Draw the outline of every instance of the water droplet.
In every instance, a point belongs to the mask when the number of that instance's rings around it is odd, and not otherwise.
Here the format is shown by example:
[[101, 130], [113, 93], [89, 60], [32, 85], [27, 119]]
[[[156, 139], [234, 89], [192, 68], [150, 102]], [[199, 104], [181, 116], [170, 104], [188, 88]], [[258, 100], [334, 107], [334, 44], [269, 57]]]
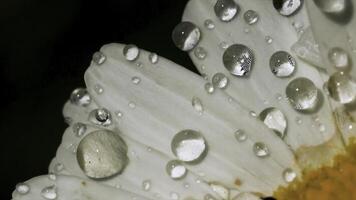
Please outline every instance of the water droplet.
[[229, 189], [224, 186], [220, 183], [216, 182], [211, 182], [213, 183], [209, 183], [209, 185], [214, 192], [219, 195], [222, 199], [226, 200], [230, 199], [229, 196], [230, 198], [230, 193]]
[[104, 91], [104, 90], [101, 85], [97, 84], [94, 86], [94, 90], [98, 95], [103, 93]]
[[77, 155], [77, 160], [80, 167], [87, 176], [91, 178], [107, 178], [122, 172], [128, 162], [127, 151], [127, 145], [119, 135], [118, 133], [113, 132], [106, 130], [99, 130], [90, 133], [84, 137], [81, 141], [78, 146]]
[[139, 55], [140, 51], [138, 47], [132, 44], [130, 44], [126, 45], [123, 49], [123, 55], [125, 56], [126, 60], [131, 61], [133, 61], [137, 59]]
[[166, 171], [171, 178], [176, 180], [181, 179], [185, 177], [187, 173], [187, 169], [186, 168], [181, 161], [177, 160], [171, 160], [173, 161], [169, 161], [166, 166]]
[[296, 177], [297, 175], [292, 169], [288, 168], [283, 171], [283, 176], [284, 180], [288, 183], [292, 182]]
[[258, 142], [254, 144], [253, 149], [254, 152], [257, 157], [259, 157], [263, 158], [268, 156], [269, 154], [269, 150], [267, 146], [265, 146], [267, 145], [261, 142]]
[[70, 98], [70, 102], [73, 104], [80, 106], [88, 106], [91, 102], [91, 98], [89, 94], [85, 88], [77, 88], [71, 93]]
[[56, 173], [57, 171], [57, 173], [62, 171], [64, 169], [64, 165], [62, 163], [57, 163], [54, 167]]
[[107, 126], [111, 125], [112, 121], [112, 117], [110, 113], [107, 109], [103, 108], [99, 108], [101, 109], [95, 109], [90, 112], [89, 117], [89, 121], [90, 121], [94, 124], [103, 126]]
[[17, 192], [22, 195], [26, 195], [25, 194], [29, 193], [30, 189], [30, 186], [28, 184], [24, 183], [20, 183], [16, 185], [16, 192]]
[[295, 120], [298, 125], [302, 124], [302, 119], [300, 117], [296, 117], [296, 119]]
[[204, 110], [204, 109], [203, 105], [201, 101], [198, 97], [193, 97], [192, 100], [192, 105], [195, 110], [199, 113], [202, 114]]
[[247, 24], [251, 25], [257, 23], [258, 19], [259, 21], [259, 16], [257, 12], [253, 10], [247, 10], [244, 14], [244, 19]]
[[229, 48], [228, 47], [228, 46], [227, 42], [223, 41], [219, 43], [219, 47], [224, 50], [225, 49]]
[[289, 100], [290, 103], [294, 109], [299, 111], [306, 112], [314, 111], [317, 106], [319, 99], [318, 90], [312, 81], [306, 78], [301, 77], [293, 80], [289, 83], [286, 89], [286, 95]]
[[136, 103], [134, 102], [129, 102], [128, 106], [132, 109], [135, 109], [136, 107]]
[[329, 92], [330, 96], [335, 100], [343, 104], [345, 104], [350, 103], [354, 101], [356, 97], [356, 85], [355, 83], [346, 73], [342, 72], [335, 72], [329, 79], [327, 85]]
[[270, 61], [270, 68], [273, 74], [278, 77], [287, 77], [293, 74], [294, 70], [295, 72], [296, 63], [295, 59], [288, 53], [284, 51], [277, 51], [271, 56]]
[[173, 200], [178, 200], [180, 198], [178, 193], [174, 192], [171, 192], [170, 194], [170, 198]]
[[171, 147], [172, 151], [177, 158], [182, 161], [187, 162], [199, 162], [204, 158], [206, 154], [207, 148], [206, 142], [203, 136], [199, 132], [192, 130], [184, 130], [177, 133], [172, 140], [171, 145]]
[[261, 198], [251, 193], [243, 192], [241, 193], [240, 193], [235, 197], [231, 200], [261, 200]]
[[180, 49], [184, 51], [189, 51], [195, 47], [199, 42], [201, 34], [199, 29], [197, 26], [190, 22], [181, 22], [181, 23], [177, 25], [174, 29], [172, 33], [172, 38], [175, 45]]
[[224, 89], [226, 88], [229, 82], [229, 80], [227, 76], [226, 76], [222, 73], [217, 73], [213, 75], [212, 79], [212, 83], [213, 87], [217, 88]]
[[234, 44], [232, 45], [226, 49], [223, 55], [223, 63], [226, 69], [232, 74], [238, 76], [243, 76], [247, 75], [250, 71], [252, 67], [254, 59], [254, 56], [252, 52], [249, 48], [244, 45], [240, 44]]
[[185, 183], [183, 184], [184, 188], [189, 188], [190, 186], [190, 184], [189, 183]]
[[216, 15], [220, 20], [224, 22], [228, 22], [235, 18], [239, 11], [239, 6], [233, 1], [235, 0], [217, 0], [216, 5], [215, 3], [214, 10]]
[[336, 68], [340, 70], [344, 70], [348, 68], [350, 64], [349, 61], [349, 56], [347, 52], [341, 48], [337, 47], [333, 47], [335, 48], [330, 49], [328, 53], [328, 57], [331, 64]]
[[276, 10], [282, 15], [285, 16], [289, 16], [293, 14], [301, 7], [302, 1], [303, 0], [273, 0], [273, 5]]
[[41, 190], [41, 196], [45, 198], [45, 199], [52, 200], [56, 199], [57, 197], [57, 193], [56, 189], [54, 185], [46, 187], [45, 188]]
[[271, 44], [273, 42], [273, 38], [270, 36], [265, 36], [265, 40], [267, 44]]
[[138, 85], [141, 81], [142, 80], [138, 77], [132, 77], [132, 79], [131, 80], [133, 84]]
[[204, 86], [205, 91], [209, 94], [212, 94], [214, 91], [215, 90], [213, 85], [210, 83], [206, 83]]
[[346, 9], [346, 4], [347, 6], [346, 0], [314, 0], [314, 2], [323, 12], [331, 14], [339, 14], [343, 13]]
[[56, 181], [57, 177], [56, 174], [52, 173], [49, 173], [48, 175], [48, 179], [52, 181]]
[[120, 118], [124, 117], [123, 116], [123, 113], [120, 111], [116, 111], [116, 116]]
[[215, 28], [215, 24], [214, 23], [211, 19], [208, 19], [204, 21], [204, 25], [207, 29], [211, 30]]
[[159, 58], [157, 54], [155, 53], [150, 53], [149, 56], [149, 60], [152, 64], [156, 64], [158, 62]]
[[149, 191], [151, 187], [151, 181], [149, 180], [144, 180], [142, 183], [142, 189], [145, 191]]
[[75, 123], [72, 128], [73, 132], [76, 135], [74, 136], [80, 137], [84, 135], [87, 129], [87, 126], [85, 124], [78, 122], [79, 123]]
[[247, 134], [245, 133], [246, 132], [240, 129], [238, 129], [234, 134], [237, 141], [240, 142], [246, 141], [247, 137]]
[[100, 65], [104, 63], [106, 59], [106, 56], [101, 52], [95, 52], [92, 57], [92, 61], [98, 65]]
[[272, 108], [267, 108], [260, 113], [259, 117], [261, 121], [263, 121], [266, 126], [274, 131], [279, 137], [283, 139], [285, 137], [285, 133], [287, 126], [287, 121], [285, 116], [280, 110], [270, 107]]
[[257, 115], [255, 111], [250, 111], [249, 113], [251, 117], [257, 117]]
[[202, 60], [205, 59], [205, 56], [206, 58], [207, 54], [206, 50], [202, 47], [197, 47], [196, 49], [195, 47], [194, 54], [197, 58]]

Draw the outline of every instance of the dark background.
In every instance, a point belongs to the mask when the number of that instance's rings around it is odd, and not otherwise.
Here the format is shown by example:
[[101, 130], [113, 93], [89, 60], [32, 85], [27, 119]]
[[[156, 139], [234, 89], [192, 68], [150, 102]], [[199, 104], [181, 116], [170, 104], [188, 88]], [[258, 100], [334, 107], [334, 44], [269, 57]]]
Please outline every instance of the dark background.
[[1, 98], [0, 142], [1, 190], [1, 200], [11, 199], [11, 194], [16, 184], [37, 175], [46, 174], [49, 163], [54, 156], [66, 126], [62, 117], [62, 107], [73, 89], [79, 86], [84, 86], [83, 75], [90, 62], [92, 53], [98, 50], [104, 44], [114, 42], [135, 44], [141, 48], [156, 52], [160, 55], [193, 70], [194, 68], [187, 55], [176, 48], [171, 40], [171, 31], [180, 20], [187, 0], [99, 0], [95, 1], [83, 0], [0, 0], [0, 64]]

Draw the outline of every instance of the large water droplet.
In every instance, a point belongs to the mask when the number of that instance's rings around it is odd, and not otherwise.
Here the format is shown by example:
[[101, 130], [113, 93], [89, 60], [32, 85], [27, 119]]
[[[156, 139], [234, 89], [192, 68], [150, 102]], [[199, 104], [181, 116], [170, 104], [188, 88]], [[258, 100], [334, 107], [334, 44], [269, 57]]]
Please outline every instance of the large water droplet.
[[349, 56], [347, 52], [341, 48], [337, 47], [333, 47], [335, 48], [330, 49], [328, 53], [328, 57], [330, 62], [335, 68], [340, 70], [344, 70], [348, 68], [350, 64], [349, 62], [350, 62]]
[[30, 190], [30, 186], [28, 184], [24, 183], [20, 183], [16, 185], [16, 192], [20, 193], [19, 194], [23, 195], [27, 194]]
[[301, 7], [302, 1], [303, 0], [273, 0], [273, 5], [276, 10], [282, 15], [285, 16], [289, 16], [293, 14]]
[[89, 94], [85, 88], [77, 88], [71, 93], [70, 98], [70, 102], [73, 104], [81, 106], [85, 106], [84, 107], [90, 104], [91, 102], [91, 98]]
[[98, 65], [100, 65], [104, 63], [106, 59], [106, 56], [101, 52], [95, 52], [92, 57], [92, 61]]
[[187, 169], [186, 168], [181, 161], [177, 160], [171, 160], [173, 161], [169, 161], [166, 166], [166, 170], [169, 176], [173, 179], [181, 179], [185, 177], [187, 173]]
[[102, 108], [98, 109], [94, 109], [94, 110], [90, 112], [89, 117], [89, 121], [97, 125], [107, 126], [111, 125], [112, 121], [112, 117], [110, 112], [106, 109], [105, 108]]
[[288, 183], [292, 182], [296, 177], [297, 175], [292, 169], [288, 168], [283, 171], [283, 176], [284, 180]]
[[294, 109], [299, 111], [306, 112], [314, 111], [316, 108], [319, 102], [319, 98], [318, 90], [312, 81], [306, 78], [301, 77], [295, 79], [290, 82], [286, 88], [286, 95], [289, 100], [290, 103]]
[[84, 137], [81, 141], [78, 146], [77, 153], [77, 160], [80, 167], [87, 176], [91, 178], [107, 178], [122, 172], [128, 162], [127, 151], [127, 146], [121, 137], [116, 133], [106, 130], [99, 130], [90, 133]]
[[259, 157], [263, 158], [268, 156], [269, 154], [269, 150], [267, 146], [265, 146], [267, 145], [261, 142], [258, 142], [254, 144], [253, 149], [254, 152], [257, 157]]
[[239, 11], [239, 6], [233, 1], [235, 0], [217, 0], [216, 5], [215, 3], [214, 10], [216, 15], [220, 20], [224, 22], [228, 22], [235, 18]]
[[356, 85], [354, 81], [345, 73], [343, 72], [335, 72], [329, 79], [327, 85], [328, 90], [331, 97], [337, 101], [343, 104], [345, 104], [350, 103], [354, 101], [356, 97]]
[[199, 132], [192, 130], [184, 130], [177, 133], [172, 140], [171, 144], [171, 148], [174, 155], [180, 160], [186, 162], [199, 162], [205, 157], [207, 149], [207, 145], [205, 140], [203, 136]]
[[123, 55], [125, 56], [126, 60], [131, 61], [133, 61], [137, 59], [139, 55], [140, 51], [138, 47], [132, 44], [129, 44], [125, 46], [123, 50]]
[[244, 19], [247, 24], [251, 25], [257, 23], [258, 19], [259, 21], [259, 16], [257, 12], [253, 10], [247, 10], [244, 14]]
[[259, 116], [260, 120], [263, 121], [266, 126], [274, 131], [279, 137], [283, 139], [285, 137], [285, 133], [287, 126], [287, 121], [284, 114], [279, 110], [275, 108], [267, 108], [261, 112]]
[[270, 68], [273, 74], [278, 77], [287, 77], [294, 73], [296, 62], [294, 58], [288, 53], [284, 51], [278, 51], [273, 54], [270, 59]]
[[204, 109], [203, 105], [201, 101], [198, 97], [193, 97], [192, 100], [192, 105], [195, 110], [199, 113], [202, 114], [204, 110]]
[[180, 22], [174, 29], [172, 33], [172, 39], [175, 45], [180, 49], [184, 51], [189, 51], [195, 47], [199, 42], [201, 34], [199, 29], [197, 26], [190, 22]]
[[212, 79], [212, 83], [215, 88], [225, 89], [227, 86], [229, 82], [229, 80], [227, 76], [226, 76], [222, 73], [217, 73], [213, 75]]
[[87, 126], [85, 124], [78, 122], [79, 123], [75, 123], [72, 128], [73, 132], [76, 135], [74, 136], [80, 137], [84, 135], [87, 129]]
[[53, 184], [52, 186], [45, 187], [45, 188], [41, 190], [41, 196], [46, 199], [49, 200], [53, 200], [57, 198], [57, 193], [56, 188]]
[[238, 76], [243, 76], [247, 75], [250, 71], [252, 67], [254, 60], [254, 56], [251, 49], [250, 49], [244, 45], [240, 44], [233, 44], [226, 49], [223, 55], [223, 63], [226, 69], [232, 74]]

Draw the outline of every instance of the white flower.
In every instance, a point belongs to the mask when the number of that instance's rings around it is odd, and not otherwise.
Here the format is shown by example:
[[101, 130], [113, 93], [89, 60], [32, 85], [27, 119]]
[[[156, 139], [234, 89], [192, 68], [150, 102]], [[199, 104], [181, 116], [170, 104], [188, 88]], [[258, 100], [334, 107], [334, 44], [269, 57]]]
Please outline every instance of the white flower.
[[[352, 80], [356, 75], [352, 60], [355, 62], [356, 55], [353, 49], [356, 45], [353, 39], [356, 27], [354, 18], [348, 15], [349, 10], [355, 6], [352, 1], [342, 0], [307, 1], [291, 0], [270, 1], [264, 0], [191, 0], [185, 10], [182, 23], [173, 30], [172, 37], [177, 47], [188, 52], [203, 77], [197, 75], [155, 54], [140, 49], [133, 45], [110, 44], [104, 46], [93, 56], [93, 60], [85, 75], [86, 89], [76, 89], [64, 108], [64, 115], [70, 122], [70, 127], [65, 131], [62, 142], [49, 168], [50, 175], [37, 177], [18, 185], [13, 195], [14, 200], [41, 199], [108, 199], [255, 199], [273, 195], [277, 190], [303, 178], [301, 173], [317, 169], [321, 166], [332, 164], [334, 156], [346, 152], [345, 147], [355, 135], [352, 107], [356, 89]], [[307, 191], [301, 198], [309, 198]], [[350, 193], [348, 198], [356, 197]]]

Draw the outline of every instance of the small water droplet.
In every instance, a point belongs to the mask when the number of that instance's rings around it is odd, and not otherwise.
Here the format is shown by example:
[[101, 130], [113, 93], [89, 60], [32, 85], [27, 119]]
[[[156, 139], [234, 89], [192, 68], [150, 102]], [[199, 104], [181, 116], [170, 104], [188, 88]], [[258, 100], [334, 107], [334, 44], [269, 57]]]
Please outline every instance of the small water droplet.
[[302, 124], [302, 119], [300, 117], [296, 117], [296, 119], [295, 120], [298, 125]]
[[195, 162], [193, 163], [199, 162], [205, 157], [207, 149], [207, 147], [205, 139], [199, 132], [192, 130], [184, 130], [177, 133], [172, 140], [171, 144], [171, 148], [174, 155], [180, 160], [186, 162]]
[[229, 82], [229, 80], [227, 76], [226, 76], [222, 73], [217, 73], [213, 75], [212, 80], [212, 84], [214, 88], [217, 88], [224, 89], [228, 86]]
[[101, 52], [95, 52], [92, 57], [92, 61], [98, 65], [100, 65], [104, 63], [106, 59], [106, 56]]
[[259, 21], [259, 16], [257, 12], [253, 10], [247, 10], [244, 14], [244, 19], [247, 24], [251, 25], [257, 23], [258, 19]]
[[192, 100], [192, 105], [195, 110], [200, 114], [202, 114], [204, 110], [203, 104], [202, 104], [201, 100], [197, 97], [193, 97]]
[[330, 96], [335, 100], [343, 104], [347, 104], [352, 102], [355, 100], [356, 96], [356, 85], [354, 81], [344, 72], [335, 72], [329, 79], [327, 85], [329, 92]]
[[272, 108], [267, 108], [260, 113], [259, 117], [262, 122], [269, 128], [273, 130], [279, 137], [283, 139], [284, 138], [286, 134], [285, 133], [287, 126], [287, 121], [285, 116], [281, 111], [276, 108], [274, 108], [270, 107]]
[[174, 29], [172, 33], [172, 38], [175, 45], [180, 49], [184, 51], [189, 51], [195, 47], [199, 42], [201, 34], [199, 29], [197, 26], [190, 22], [180, 22]]
[[183, 184], [184, 188], [189, 188], [190, 186], [190, 184], [189, 183], [185, 183]]
[[56, 199], [57, 197], [57, 193], [56, 189], [54, 185], [46, 187], [45, 188], [41, 190], [41, 196], [45, 198], [45, 199], [52, 200]]
[[214, 192], [219, 195], [222, 199], [226, 200], [230, 199], [230, 192], [228, 188], [220, 183], [216, 182], [211, 182], [213, 183], [209, 183], [209, 185]]
[[77, 88], [71, 93], [70, 98], [70, 102], [73, 104], [80, 106], [88, 106], [91, 102], [91, 98], [89, 94], [85, 88]]
[[285, 16], [289, 16], [295, 13], [301, 7], [302, 1], [303, 0], [273, 0], [273, 5], [276, 10], [282, 15]]
[[213, 84], [211, 83], [206, 83], [204, 86], [205, 91], [209, 94], [212, 94], [214, 91], [215, 90]]
[[139, 56], [140, 51], [138, 47], [132, 44], [130, 44], [126, 45], [123, 49], [123, 54], [126, 60], [131, 61], [132, 61], [136, 60]]
[[99, 131], [94, 131], [86, 135], [81, 141], [78, 146], [77, 155], [77, 160], [80, 167], [83, 171], [88, 177], [97, 179], [106, 178], [122, 172], [128, 162], [127, 151], [127, 145], [119, 135], [120, 134], [105, 130], [97, 130]]
[[344, 70], [348, 68], [350, 64], [350, 60], [349, 56], [347, 52], [341, 48], [337, 47], [333, 47], [335, 48], [330, 49], [328, 53], [328, 57], [330, 62], [335, 68], [340, 70]]
[[253, 118], [257, 117], [257, 115], [255, 111], [250, 111], [249, 113], [251, 117], [255, 117]]
[[64, 165], [62, 163], [57, 163], [54, 167], [56, 173], [57, 171], [57, 173], [62, 171], [64, 169]]
[[132, 79], [131, 80], [133, 84], [138, 85], [141, 81], [142, 80], [138, 77], [132, 77]]
[[292, 169], [288, 168], [283, 171], [283, 176], [284, 180], [288, 183], [292, 182], [296, 177], [297, 175]]
[[319, 99], [318, 90], [312, 81], [306, 78], [301, 77], [293, 80], [289, 83], [286, 89], [286, 95], [290, 103], [294, 109], [299, 111], [306, 112], [314, 111], [317, 106]]
[[110, 113], [107, 109], [103, 108], [98, 108], [100, 109], [95, 109], [90, 112], [89, 117], [89, 121], [90, 121], [94, 124], [103, 126], [107, 126], [111, 125], [112, 121], [112, 117]]
[[166, 171], [171, 178], [176, 180], [181, 179], [185, 177], [187, 173], [187, 169], [186, 168], [181, 161], [177, 160], [171, 160], [173, 161], [169, 161], [166, 166]]
[[49, 173], [48, 175], [48, 179], [52, 181], [56, 181], [57, 177], [56, 174], [52, 173]]
[[25, 194], [29, 193], [30, 189], [30, 186], [28, 184], [24, 183], [20, 183], [16, 185], [16, 192], [17, 192], [22, 195], [26, 195]]
[[239, 6], [232, 0], [217, 0], [217, 1], [214, 7], [214, 11], [216, 15], [220, 20], [224, 22], [228, 22], [235, 18], [239, 11]]
[[254, 152], [257, 157], [259, 157], [263, 158], [268, 156], [269, 154], [269, 150], [267, 146], [265, 146], [267, 145], [261, 142], [258, 142], [254, 144], [253, 149]]
[[80, 137], [84, 135], [87, 129], [87, 127], [84, 123], [78, 122], [74, 124], [72, 128], [73, 132], [76, 135], [74, 136]]
[[116, 111], [116, 116], [120, 118], [124, 117], [123, 116], [123, 113], [120, 111]]
[[201, 60], [206, 59], [204, 58], [208, 55], [207, 54], [206, 50], [202, 47], [197, 47], [196, 49], [195, 47], [194, 54], [197, 58]]
[[144, 180], [142, 183], [142, 189], [145, 191], [149, 191], [151, 187], [151, 181], [149, 180]]
[[230, 46], [226, 43], [228, 42], [223, 41], [219, 43], [219, 47], [224, 50], [225, 49], [226, 49]]
[[157, 54], [155, 53], [150, 53], [148, 57], [150, 62], [153, 64], [156, 64], [159, 60], [159, 58]]
[[296, 63], [295, 59], [288, 53], [284, 51], [277, 51], [271, 56], [270, 61], [270, 67], [271, 71], [275, 76], [280, 77], [287, 77], [293, 74], [294, 70], [295, 72]]
[[136, 103], [134, 102], [129, 102], [128, 106], [130, 107], [128, 108], [135, 109], [136, 107]]
[[265, 36], [265, 41], [267, 44], [271, 44], [273, 42], [273, 38], [270, 36]]
[[235, 131], [234, 135], [237, 141], [240, 142], [246, 141], [246, 140], [248, 137], [246, 133], [244, 133], [246, 132], [240, 129], [236, 130], [238, 131]]
[[250, 49], [244, 45], [240, 44], [233, 44], [226, 49], [223, 55], [223, 63], [226, 69], [232, 74], [238, 76], [246, 76], [250, 71], [252, 67], [254, 60], [254, 56], [251, 49]]
[[98, 95], [103, 93], [104, 91], [104, 90], [101, 85], [97, 84], [94, 86], [94, 90]]
[[208, 19], [204, 21], [204, 26], [209, 30], [211, 30], [215, 28], [215, 24], [214, 23], [211, 19]]
[[170, 198], [173, 200], [178, 200], [180, 198], [178, 193], [174, 192], [171, 192], [170, 194]]

